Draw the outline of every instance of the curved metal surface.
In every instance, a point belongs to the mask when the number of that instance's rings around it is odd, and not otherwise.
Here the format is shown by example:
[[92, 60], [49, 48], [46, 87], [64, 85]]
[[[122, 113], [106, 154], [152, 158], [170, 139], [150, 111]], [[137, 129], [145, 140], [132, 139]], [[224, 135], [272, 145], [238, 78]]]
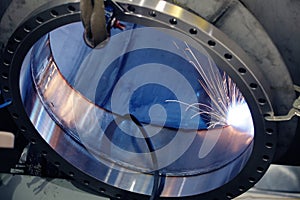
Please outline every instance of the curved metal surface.
[[[300, 59], [298, 55], [300, 54], [300, 49], [298, 43], [294, 41], [299, 40], [300, 28], [299, 22], [300, 18], [299, 12], [300, 6], [300, 2], [291, 0], [281, 1], [280, 0], [270, 1], [270, 0], [261, 2], [256, 0], [253, 1], [249, 0], [241, 0], [245, 5], [247, 9], [249, 9], [262, 25], [265, 29], [274, 43], [277, 47], [285, 62], [287, 66], [294, 83], [297, 85], [300, 85], [300, 68], [299, 70], [300, 63]], [[271, 12], [265, 12], [266, 7]]]
[[[125, 12], [119, 16], [127, 21], [138, 22], [142, 24], [166, 27], [183, 32], [191, 40], [203, 45], [218, 65], [232, 77], [246, 98], [253, 116], [255, 128], [255, 133], [253, 150], [248, 161], [244, 160], [236, 163], [242, 164], [246, 162], [245, 166], [236, 165], [230, 171], [235, 173], [229, 176], [233, 177], [238, 174], [234, 179], [220, 179], [219, 173], [224, 174], [226, 167], [211, 173], [204, 174], [200, 180], [198, 176], [177, 177], [171, 176], [166, 177], [166, 186], [162, 193], [162, 197], [196, 195], [190, 198], [211, 197], [231, 198], [250, 187], [260, 178], [267, 167], [275, 150], [274, 146], [276, 139], [276, 135], [271, 133], [275, 130], [272, 123], [264, 121], [262, 113], [271, 113], [272, 109], [266, 88], [253, 72], [255, 67], [249, 64], [247, 57], [240, 48], [233, 43], [223, 34], [202, 19], [192, 15], [180, 8], [162, 1], [144, 2], [134, 1], [127, 2], [123, 1], [118, 3]], [[7, 47], [5, 55], [5, 66], [12, 66], [9, 79], [2, 77], [2, 84], [5, 91], [5, 98], [14, 98], [14, 105], [9, 110], [17, 116], [16, 122], [27, 137], [33, 137], [38, 144], [48, 149], [48, 145], [44, 145], [44, 139], [54, 146], [62, 141], [69, 146], [79, 146], [74, 149], [57, 148], [56, 151], [69, 155], [89, 156], [84, 151], [80, 150], [79, 144], [70, 139], [67, 134], [62, 134], [61, 128], [55, 124], [45, 109], [44, 105], [33, 89], [24, 84], [30, 74], [26, 65], [20, 70], [23, 59], [17, 59], [11, 54], [24, 58], [32, 45], [43, 35], [55, 28], [78, 20], [78, 13], [74, 10], [67, 9], [69, 4], [46, 11], [36, 17], [31, 18], [21, 26], [12, 37], [13, 45]], [[76, 168], [85, 169], [89, 171], [84, 178], [85, 183], [94, 182], [93, 177], [100, 177], [105, 183], [128, 191], [149, 194], [153, 184], [153, 175], [143, 173], [132, 173], [130, 169], [115, 171], [115, 164], [111, 164], [108, 169], [105, 165], [102, 171], [92, 170], [97, 169], [98, 159], [91, 162], [81, 159], [89, 163], [79, 162]], [[74, 167], [68, 166], [59, 156], [53, 155], [54, 160], [58, 159], [61, 163], [61, 170], [69, 172], [73, 175], [78, 173]], [[28, 113], [32, 113], [30, 122], [24, 109], [20, 94], [22, 90], [23, 101], [28, 95], [32, 101], [25, 101], [25, 107], [29, 109]], [[19, 42], [14, 39], [22, 33], [26, 39]], [[79, 158], [68, 156], [70, 162], [78, 162]], [[135, 7], [134, 12], [126, 11], [129, 4]], [[37, 17], [46, 17], [41, 23], [36, 24]], [[59, 11], [57, 16], [49, 16], [52, 10]], [[206, 185], [211, 178], [216, 181], [210, 185]], [[7, 73], [8, 69], [3, 66], [1, 73]], [[98, 188], [100, 183], [90, 184], [94, 188]], [[28, 25], [34, 25], [31, 30], [26, 32]], [[123, 196], [130, 195], [137, 197], [135, 193], [127, 193]], [[108, 195], [116, 195], [115, 188]], [[108, 185], [103, 184], [100, 188], [109, 188]], [[51, 130], [52, 137], [48, 137], [48, 130]], [[200, 195], [199, 189], [207, 192]], [[42, 139], [36, 131], [40, 132], [44, 138]], [[28, 132], [34, 132], [34, 135], [28, 135]], [[176, 16], [177, 24], [173, 23]], [[20, 85], [14, 82], [20, 80]], [[249, 89], [255, 84], [255, 88]], [[155, 9], [155, 16], [152, 14]], [[33, 128], [31, 121], [35, 126]]]
[[[126, 88], [130, 87], [126, 82], [122, 82], [121, 92], [115, 97], [111, 96], [112, 105], [107, 108], [98, 98], [109, 97], [104, 91], [99, 93], [95, 90], [103, 84], [105, 88], [112, 84], [117, 89], [116, 83], [110, 83], [110, 80], [114, 80], [112, 74], [106, 75], [99, 72], [106, 70], [106, 64], [99, 62], [99, 58], [105, 59], [110, 63], [117, 59], [110, 58], [121, 55], [114, 47], [126, 38], [134, 42], [124, 47], [129, 52], [135, 52], [135, 49], [143, 48], [145, 55], [149, 54], [150, 45], [158, 51], [164, 48], [157, 41], [163, 41], [167, 43], [168, 32], [176, 34], [165, 29], [159, 30], [151, 28], [140, 28], [127, 31], [134, 38], [147, 38], [148, 42], [133, 40], [127, 35], [123, 36], [117, 35], [112, 37], [108, 45], [104, 49], [92, 51], [92, 56], [87, 56], [88, 62], [76, 60], [82, 63], [78, 69], [69, 65], [72, 61], [66, 62], [63, 58], [65, 65], [58, 66], [55, 62], [56, 58], [51, 55], [51, 51], [58, 53], [62, 50], [68, 55], [77, 55], [68, 47], [58, 48], [51, 41], [61, 39], [62, 33], [68, 34], [71, 29], [74, 35], [78, 29], [78, 36], [82, 35], [81, 25], [73, 24], [50, 33], [50, 39], [46, 36], [37, 42], [23, 63], [20, 86], [24, 104], [33, 124], [50, 146], [73, 165], [90, 174], [97, 179], [119, 188], [139, 193], [150, 194], [152, 181], [147, 179], [154, 170], [160, 170], [167, 175], [165, 188], [169, 188], [169, 179], [173, 180], [172, 187], [177, 188], [184, 178], [184, 185], [181, 191], [168, 189], [166, 196], [185, 196], [199, 194], [216, 188], [227, 182], [237, 175], [247, 161], [252, 149], [253, 127], [252, 120], [244, 122], [246, 126], [215, 128], [208, 130], [200, 130], [207, 128], [202, 124], [197, 125], [200, 116], [191, 118], [196, 112], [188, 112], [183, 105], [181, 109], [182, 114], [175, 113], [177, 107], [165, 108], [167, 112], [172, 112], [171, 116], [179, 116], [181, 119], [164, 119], [163, 111], [157, 110], [151, 118], [151, 122], [147, 122], [144, 118], [147, 113], [147, 103], [143, 102], [143, 98], [152, 99], [143, 92], [137, 99], [146, 111], [140, 110], [137, 117], [141, 120], [150, 140], [156, 148], [154, 152], [157, 158], [157, 168], [153, 166], [151, 154], [147, 148], [144, 137], [130, 118], [118, 122], [117, 116], [124, 116], [122, 110], [128, 106], [124, 101], [122, 96], [128, 92]], [[180, 83], [181, 76], [170, 67], [181, 60], [176, 57], [170, 57], [176, 61], [172, 64], [172, 60], [160, 58], [164, 54], [160, 51], [159, 62], [170, 63], [167, 71], [163, 71], [165, 67], [153, 64], [151, 60], [143, 59], [143, 63], [151, 63], [151, 70], [144, 75], [146, 69], [139, 65], [143, 70], [141, 75], [137, 71], [131, 72], [142, 77], [142, 84], [138, 83], [138, 88], [149, 87], [151, 83], [163, 85], [175, 93], [177, 98], [190, 104], [198, 101], [193, 98], [193, 93], [187, 93], [188, 87], [184, 85], [185, 79]], [[80, 145], [67, 145], [64, 137], [68, 137], [67, 133], [76, 135]], [[219, 177], [218, 181], [192, 188], [186, 186], [208, 181], [215, 176]], [[72, 152], [75, 147], [85, 152], [85, 147], [89, 152], [82, 154], [65, 155], [66, 149]], [[125, 133], [118, 132], [110, 128], [112, 121]], [[123, 66], [130, 65], [130, 58], [126, 58], [126, 62], [121, 62], [122, 70], [127, 69]], [[79, 40], [79, 44], [73, 43], [80, 52], [86, 47], [79, 48], [83, 41]], [[144, 91], [159, 98], [158, 94], [148, 89]], [[158, 78], [150, 77], [152, 82], [146, 80], [151, 73], [155, 73]], [[116, 171], [111, 175], [102, 173], [110, 170]], [[122, 176], [122, 181], [115, 183], [117, 176]], [[107, 52], [106, 56], [99, 56], [99, 51]], [[104, 77], [110, 78], [103, 83], [99, 79]], [[122, 105], [121, 111], [112, 104]], [[84, 167], [78, 163], [86, 159]], [[188, 70], [189, 65], [185, 65], [181, 70]], [[149, 185], [141, 190], [138, 185]], [[137, 79], [134, 75], [125, 81]], [[177, 129], [177, 120], [181, 120], [181, 123]], [[155, 35], [154, 41], [150, 39], [150, 35]], [[175, 37], [169, 42], [178, 42]], [[158, 76], [157, 72], [164, 73], [162, 77]], [[129, 138], [123, 135], [124, 133], [133, 136]], [[196, 71], [192, 74], [187, 74], [191, 77], [196, 75]], [[194, 82], [196, 88], [199, 75]], [[94, 94], [96, 98], [91, 98], [88, 94]], [[58, 124], [65, 130], [59, 131]], [[79, 75], [78, 81], [71, 81]], [[35, 86], [33, 88], [28, 87], [28, 83]], [[128, 77], [129, 70], [123, 75]], [[156, 103], [164, 104], [165, 100]], [[67, 80], [63, 77], [60, 71], [64, 74]], [[38, 94], [32, 96], [35, 92], [36, 89]], [[27, 77], [30, 73], [34, 77]], [[70, 42], [65, 39], [66, 45]], [[180, 40], [184, 37], [181, 33]], [[179, 87], [177, 93], [175, 87]], [[59, 142], [54, 138], [60, 138]], [[166, 139], [165, 135], [170, 135]], [[97, 163], [93, 157], [97, 158]], [[101, 173], [96, 169], [101, 169]], [[138, 46], [134, 47], [135, 42]], [[80, 148], [81, 144], [85, 146]], [[117, 142], [121, 139], [121, 143]]]
[[[217, 0], [183, 0], [171, 1], [169, 2], [175, 2], [185, 7], [190, 9], [212, 23], [225, 33], [248, 53], [248, 55], [252, 60], [262, 71], [263, 76], [266, 77], [271, 89], [273, 106], [275, 111], [275, 115], [284, 115], [289, 111], [295, 98], [295, 93], [293, 90], [293, 84], [287, 68], [284, 63], [276, 47], [272, 41], [278, 46], [280, 52], [292, 73], [294, 81], [298, 83], [296, 78], [298, 73], [296, 64], [298, 61], [294, 60], [297, 56], [291, 57], [297, 50], [296, 43], [292, 42], [297, 39], [296, 34], [298, 26], [289, 26], [293, 21], [297, 21], [297, 12], [293, 11], [297, 9], [298, 3], [290, 1], [273, 3], [272, 8], [279, 11], [273, 12], [264, 12], [263, 6], [268, 6], [269, 2], [265, 2], [260, 6], [256, 6], [257, 3], [261, 4], [261, 2], [255, 1], [242, 1], [248, 8], [243, 5], [237, 0], [227, 0], [221, 2]], [[0, 37], [0, 46], [2, 52], [4, 48], [9, 38], [16, 29], [25, 16], [30, 15], [32, 11], [44, 4], [49, 2], [45, 0], [10, 1], [12, 2], [1, 19], [0, 28], [1, 32]], [[275, 161], [280, 159], [290, 146], [295, 134], [297, 125], [297, 118], [285, 123], [278, 123], [278, 129], [280, 140], [278, 140], [276, 157]], [[276, 12], [284, 22], [276, 24], [273, 20]], [[281, 24], [288, 26], [278, 32], [276, 28]], [[288, 41], [280, 37], [289, 38], [288, 43], [281, 41]], [[259, 22], [267, 29], [267, 34]], [[286, 47], [287, 44], [292, 45], [292, 49]], [[52, 1], [47, 7], [51, 7]], [[255, 17], [248, 11], [250, 10], [255, 16]], [[294, 29], [291, 31], [284, 31], [290, 29]], [[55, 1], [63, 3], [61, 0]], [[290, 37], [290, 32], [294, 34]], [[268, 34], [271, 36], [271, 40]]]
[[[295, 94], [291, 90], [290, 76], [291, 76], [294, 84], [299, 85], [300, 83], [300, 57], [299, 59], [300, 48], [297, 42], [299, 40], [300, 30], [299, 22], [300, 18], [299, 12], [300, 2], [291, 0], [281, 1], [263, 1], [265, 2], [256, 1], [242, 0], [245, 6], [258, 20], [262, 25], [278, 49], [287, 67], [286, 69], [282, 69], [276, 65], [273, 69], [277, 71], [280, 82], [279, 86], [274, 89], [283, 94], [283, 99], [289, 102], [288, 106], [282, 104], [278, 111], [279, 113], [283, 115], [287, 113], [295, 97], [290, 95]], [[275, 162], [294, 165], [295, 164], [299, 165], [299, 162], [293, 155], [298, 148], [299, 137], [298, 134], [300, 129], [300, 121], [295, 118], [294, 118], [291, 127], [291, 122], [287, 123], [281, 123], [280, 137], [284, 138], [279, 142], [279, 147]], [[289, 133], [296, 133], [297, 135], [292, 139], [290, 139], [294, 136]], [[298, 121], [298, 127], [295, 132], [295, 125]], [[285, 73], [288, 69], [289, 74]], [[265, 12], [267, 8], [269, 12]], [[288, 152], [285, 151], [289, 148]]]
[[[248, 0], [233, 0], [219, 1], [201, 0], [201, 4], [199, 1], [183, 0], [169, 1], [191, 9], [207, 20], [212, 23], [238, 44], [245, 51], [255, 64], [261, 71], [262, 79], [264, 79], [270, 84], [270, 93], [272, 97], [273, 107], [275, 115], [284, 115], [289, 112], [296, 97], [291, 76], [296, 84], [298, 81], [296, 77], [300, 70], [297, 71], [297, 66], [290, 63], [298, 56], [290, 56], [299, 50], [295, 47], [296, 43], [292, 42], [298, 38], [294, 36], [300, 31], [297, 25], [293, 26], [289, 24], [297, 24], [297, 12], [294, 11], [299, 7], [299, 3], [290, 1], [280, 1], [272, 2], [269, 8], [270, 2], [264, 1], [264, 2]], [[280, 140], [278, 140], [276, 154], [274, 158], [275, 162], [279, 160], [289, 148], [292, 141], [295, 135], [297, 126], [297, 119], [295, 118], [287, 122], [281, 123], [277, 123]], [[282, 23], [278, 23], [275, 18], [281, 19]], [[289, 45], [292, 49], [286, 48], [288, 43], [285, 41], [289, 41]]]

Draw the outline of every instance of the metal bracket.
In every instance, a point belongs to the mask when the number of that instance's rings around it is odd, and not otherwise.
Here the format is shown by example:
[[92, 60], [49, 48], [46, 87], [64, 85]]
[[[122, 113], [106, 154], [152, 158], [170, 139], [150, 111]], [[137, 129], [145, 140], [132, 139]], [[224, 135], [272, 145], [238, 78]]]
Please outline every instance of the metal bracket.
[[[264, 118], [268, 121], [277, 121], [275, 122], [283, 121], [287, 121], [291, 120], [294, 116], [296, 116], [300, 117], [300, 95], [294, 102], [293, 104], [293, 108], [291, 108], [287, 115], [277, 116], [267, 116]], [[300, 93], [300, 86], [294, 85], [294, 87], [295, 91]]]

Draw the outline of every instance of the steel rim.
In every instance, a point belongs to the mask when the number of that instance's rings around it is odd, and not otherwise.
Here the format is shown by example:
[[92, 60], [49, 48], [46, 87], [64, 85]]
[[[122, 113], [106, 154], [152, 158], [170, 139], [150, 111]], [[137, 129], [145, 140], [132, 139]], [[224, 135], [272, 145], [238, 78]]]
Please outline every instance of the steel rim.
[[[199, 19], [203, 27], [197, 27], [193, 24], [181, 23], [187, 18], [175, 16], [171, 13], [165, 14], [159, 13], [163, 10], [156, 9], [157, 16], [161, 15], [162, 24], [176, 29], [185, 30], [186, 33], [191, 35], [207, 47], [210, 52], [218, 55], [220, 62], [231, 68], [224, 70], [234, 77], [237, 83], [248, 101], [253, 114], [256, 133], [254, 140], [254, 145], [252, 153], [248, 162], [240, 174], [227, 184], [214, 190], [199, 195], [201, 196], [230, 198], [240, 193], [253, 185], [262, 175], [262, 171], [264, 171], [270, 163], [275, 149], [274, 145], [276, 140], [275, 129], [274, 124], [264, 121], [263, 115], [272, 112], [269, 96], [265, 92], [265, 87], [263, 81], [258, 79], [252, 66], [250, 69], [243, 58], [246, 58], [237, 46], [228, 42], [225, 36], [206, 22]], [[23, 58], [29, 49], [40, 36], [59, 26], [73, 22], [79, 21], [78, 3], [68, 3], [44, 11], [30, 19], [20, 26], [11, 38], [6, 50], [5, 60], [2, 67], [2, 79], [4, 95], [6, 99], [13, 99], [13, 105], [10, 110], [19, 126], [26, 136], [34, 141], [37, 145], [41, 145], [41, 151], [53, 152], [43, 140], [32, 125], [25, 112], [21, 101], [19, 84], [11, 84], [19, 80], [20, 68], [22, 59], [16, 59], [16, 57]], [[123, 17], [129, 21], [137, 17], [141, 18], [146, 21], [148, 17], [153, 17], [153, 5], [141, 5], [137, 6], [139, 2], [128, 3], [127, 1], [119, 1], [120, 5], [126, 10], [131, 7]], [[99, 189], [100, 184], [92, 178], [86, 175], [77, 175], [77, 170], [70, 166], [62, 159], [57, 155], [48, 155], [53, 158], [53, 162], [60, 163], [60, 169], [68, 173], [86, 184], [87, 182], [92, 188]], [[123, 193], [121, 189], [114, 191], [115, 188], [109, 188], [107, 193], [113, 196]], [[213, 30], [216, 35], [209, 36], [208, 32]], [[251, 88], [252, 83], [256, 84], [256, 89]], [[58, 15], [53, 16], [53, 10], [57, 11]], [[102, 189], [110, 187], [105, 184], [103, 184]], [[175, 26], [173, 18], [176, 19], [177, 23]], [[219, 42], [221, 37], [225, 42]], [[230, 60], [226, 55], [231, 55]], [[9, 73], [9, 77], [3, 76]], [[134, 6], [134, 13], [132, 8]], [[175, 6], [170, 4], [169, 6]]]

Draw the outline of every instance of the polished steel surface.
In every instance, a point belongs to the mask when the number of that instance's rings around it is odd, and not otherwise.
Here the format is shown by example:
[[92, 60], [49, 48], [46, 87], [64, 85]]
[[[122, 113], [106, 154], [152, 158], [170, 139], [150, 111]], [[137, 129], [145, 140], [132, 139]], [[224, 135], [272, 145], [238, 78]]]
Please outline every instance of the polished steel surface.
[[[248, 166], [254, 177], [245, 180], [253, 182], [259, 176], [254, 168], [267, 165], [273, 150], [265, 155], [257, 147], [272, 149], [264, 136], [264, 122], [259, 114], [272, 111], [266, 89], [253, 72], [243, 51], [210, 24], [180, 8], [162, 1], [123, 1], [119, 3], [122, 13], [119, 17], [130, 24], [139, 23], [146, 26], [163, 27], [170, 29], [137, 27], [128, 32], [134, 36], [122, 38], [113, 43], [113, 39], [107, 44], [114, 48], [106, 55], [88, 51], [74, 55], [83, 55], [83, 62], [72, 62], [62, 66], [58, 58], [81, 59], [77, 56], [70, 56], [64, 45], [62, 50], [56, 57], [52, 37], [55, 31], [45, 35], [36, 43], [23, 62], [19, 79], [19, 85], [22, 101], [31, 122], [42, 137], [60, 156], [84, 173], [100, 181], [125, 190], [149, 195], [153, 187], [154, 178], [153, 173], [158, 170], [167, 176], [162, 196], [175, 197], [201, 194], [220, 187], [229, 182]], [[137, 110], [133, 116], [128, 115], [128, 104], [133, 103], [128, 100], [132, 93], [138, 97], [136, 103], [145, 103], [149, 96], [158, 97], [153, 91], [160, 84], [176, 94], [164, 96], [160, 103], [177, 107], [180, 113], [172, 113], [173, 120], [165, 119], [166, 113], [155, 101], [147, 105], [149, 110]], [[144, 54], [136, 54], [138, 59], [131, 60], [134, 68], [126, 69], [127, 65], [109, 68], [110, 62], [119, 62], [118, 57], [131, 58], [126, 56], [143, 50], [144, 46], [135, 46], [134, 41], [148, 39], [145, 35], [150, 30], [156, 30], [149, 36], [158, 37], [160, 33], [168, 35], [155, 42], [148, 40]], [[145, 144], [145, 139], [159, 135], [174, 136], [175, 140], [164, 144], [170, 151], [163, 152], [163, 148], [157, 148], [152, 152], [149, 143]], [[128, 149], [124, 152], [124, 148], [136, 147], [135, 143], [116, 136], [116, 127], [136, 141], [141, 141], [139, 150], [128, 153]], [[156, 52], [162, 52], [160, 60], [167, 63], [133, 63], [147, 58], [156, 59], [158, 55], [146, 57], [152, 48]], [[238, 124], [232, 113], [245, 109], [246, 112], [239, 113], [247, 123]], [[135, 92], [140, 90], [141, 81], [146, 82], [144, 94], [147, 98], [142, 98]], [[188, 65], [174, 66], [183, 57], [187, 60]], [[171, 41], [173, 49], [164, 49], [166, 38]], [[111, 138], [102, 144], [98, 136]], [[79, 46], [71, 43], [73, 49], [86, 51]], [[255, 91], [249, 89], [249, 83], [256, 83]], [[167, 57], [166, 51], [170, 51], [176, 57]], [[131, 41], [125, 45], [122, 43], [126, 38]], [[135, 13], [127, 6], [134, 5]], [[121, 51], [128, 46], [128, 54]], [[95, 90], [96, 86], [101, 92], [96, 95]], [[243, 95], [247, 99], [251, 112], [249, 110]], [[153, 157], [158, 158], [159, 163], [154, 163]], [[252, 163], [257, 159], [265, 163]], [[97, 69], [97, 61], [103, 63]], [[145, 31], [135, 36], [134, 32]], [[207, 110], [199, 109], [211, 105]], [[134, 161], [141, 154], [140, 161]], [[225, 91], [230, 88], [224, 95], [219, 91]], [[105, 129], [113, 128], [106, 134]], [[213, 108], [220, 113], [212, 113]], [[108, 93], [111, 86], [116, 87]], [[105, 73], [106, 68], [112, 70]], [[259, 156], [253, 158], [252, 153]], [[203, 96], [206, 101], [200, 101]], [[237, 104], [231, 104], [233, 99]], [[149, 76], [155, 81], [148, 80]], [[156, 150], [164, 153], [157, 154]], [[173, 17], [180, 17], [174, 21]], [[115, 74], [114, 70], [121, 70]], [[222, 70], [228, 74], [223, 75]], [[196, 91], [201, 91], [200, 96]], [[113, 125], [108, 121], [114, 121]], [[158, 142], [168, 141], [164, 139]], [[243, 92], [241, 96], [239, 89]], [[111, 103], [106, 105], [106, 101]]]
[[[98, 78], [105, 77], [104, 69], [98, 66], [106, 66], [105, 62], [99, 63], [99, 57], [103, 58], [108, 63], [115, 60], [121, 54], [114, 48], [129, 35], [115, 35], [104, 49], [91, 51], [87, 58], [77, 69], [70, 66], [71, 61], [63, 64], [68, 56], [76, 55], [71, 49], [65, 46], [61, 49], [55, 46], [63, 34], [69, 35], [68, 31], [80, 30], [79, 37], [82, 32], [81, 26], [77, 23], [54, 31], [40, 40], [34, 47], [23, 64], [24, 67], [28, 66], [29, 58], [31, 56], [31, 68], [26, 68], [31, 71], [32, 77], [21, 78], [27, 83], [33, 78], [35, 89], [39, 98], [28, 96], [22, 97], [32, 122], [43, 137], [54, 149], [75, 166], [88, 173], [100, 180], [121, 188], [137, 192], [150, 192], [151, 186], [151, 179], [145, 189], [137, 186], [147, 184], [147, 177], [151, 178], [152, 172], [158, 169], [167, 175], [165, 190], [163, 195], [172, 197], [177, 190], [179, 196], [193, 195], [200, 191], [211, 190], [234, 177], [244, 165], [250, 155], [253, 136], [252, 120], [241, 126], [233, 127], [236, 120], [230, 118], [233, 125], [221, 128], [213, 127], [208, 130], [200, 130], [205, 129], [205, 125], [192, 125], [200, 121], [200, 115], [192, 117], [196, 112], [188, 112], [185, 105], [181, 106], [181, 125], [177, 131], [172, 129], [164, 128], [164, 123], [170, 127], [173, 124], [163, 117], [163, 113], [168, 111], [153, 110], [150, 124], [141, 116], [142, 123], [147, 123], [144, 127], [150, 138], [158, 133], [158, 139], [152, 141], [154, 145], [168, 144], [150, 153], [145, 142], [137, 142], [134, 138], [144, 138], [137, 126], [129, 119], [121, 120], [115, 117], [126, 115], [122, 109], [128, 107], [121, 93], [114, 90], [112, 94], [111, 112], [101, 101], [95, 102], [99, 98], [107, 95], [103, 92], [91, 99], [92, 94], [97, 95], [96, 89], [101, 83]], [[193, 93], [193, 89], [179, 73], [173, 70], [161, 71], [166, 68], [152, 63], [151, 69], [147, 74], [156, 73], [150, 77], [152, 80], [147, 81], [147, 75], [138, 81], [138, 87], [131, 90], [136, 91], [143, 84], [148, 85], [152, 83], [168, 86], [177, 95], [178, 99], [190, 105], [199, 100]], [[155, 48], [159, 51], [164, 48], [159, 41], [163, 40], [167, 43], [168, 30], [159, 31], [155, 28], [140, 28], [128, 31], [136, 40], [125, 48], [129, 52], [142, 48], [146, 49]], [[122, 137], [119, 133], [109, 128], [113, 119], [124, 132], [134, 137], [128, 140], [125, 136], [122, 141], [126, 143], [124, 147], [132, 147], [133, 151], [127, 150], [119, 146], [116, 139], [109, 137], [112, 133]], [[77, 148], [81, 151], [85, 151], [81, 144], [89, 151], [82, 155], [74, 154], [71, 158], [65, 154], [66, 148]], [[225, 176], [211, 185], [200, 185], [191, 190], [189, 186], [216, 177]], [[77, 163], [83, 159], [87, 160], [88, 165], [93, 161], [102, 172], [98, 175], [98, 170], [88, 168]], [[77, 138], [79, 145], [69, 146], [62, 138], [72, 139]], [[52, 52], [58, 55], [60, 51], [65, 51], [66, 56], [62, 58], [57, 56], [58, 67], [55, 62], [56, 58], [51, 55]], [[126, 95], [126, 85], [125, 81], [121, 86], [116, 85], [115, 87]], [[135, 71], [126, 73], [123, 78], [130, 73], [139, 74], [145, 73], [147, 68], [143, 68], [142, 72]], [[156, 156], [158, 161], [155, 169], [152, 159], [153, 152]], [[110, 170], [118, 171], [119, 176], [112, 175]], [[146, 42], [136, 39], [144, 37], [151, 41]], [[185, 91], [182, 85], [186, 88], [191, 88], [190, 94]], [[166, 134], [171, 135], [172, 139], [161, 136]], [[159, 71], [163, 72], [165, 76], [157, 76]], [[121, 176], [123, 181], [113, 183]], [[149, 111], [139, 110], [144, 115]], [[150, 40], [150, 34], [157, 36]], [[106, 56], [98, 56], [108, 51]], [[176, 89], [181, 78], [180, 88]], [[108, 174], [102, 175], [103, 171], [108, 171]], [[156, 104], [152, 110], [159, 108]], [[171, 110], [174, 115], [178, 115], [175, 111]], [[169, 42], [175, 42], [175, 37]], [[176, 44], [176, 48], [183, 44]], [[75, 50], [82, 51], [81, 47]], [[23, 71], [25, 75], [31, 74]], [[106, 80], [107, 86], [111, 84]], [[118, 94], [113, 98], [114, 92]], [[231, 176], [227, 175], [229, 169]], [[180, 40], [184, 37], [181, 33]], [[79, 79], [74, 81], [74, 76]], [[133, 76], [126, 80], [132, 80]], [[78, 156], [84, 156], [81, 160]], [[69, 40], [65, 40], [66, 45]], [[28, 100], [32, 104], [27, 104]], [[64, 131], [60, 130], [60, 125]], [[232, 167], [236, 171], [231, 171]], [[139, 148], [144, 150], [140, 152]]]

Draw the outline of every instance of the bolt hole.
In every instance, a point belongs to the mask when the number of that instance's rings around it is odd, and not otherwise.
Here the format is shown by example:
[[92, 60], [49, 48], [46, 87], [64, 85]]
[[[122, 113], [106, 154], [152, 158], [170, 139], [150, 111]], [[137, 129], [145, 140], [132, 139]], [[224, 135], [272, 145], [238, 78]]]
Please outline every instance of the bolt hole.
[[195, 28], [191, 28], [189, 32], [191, 32], [189, 33], [194, 35], [197, 34], [197, 29]]
[[15, 35], [14, 40], [16, 43], [20, 43], [21, 42], [21, 38], [17, 36], [16, 37]]
[[55, 162], [54, 164], [56, 167], [60, 167], [60, 163], [59, 162]]
[[36, 22], [40, 24], [44, 22], [43, 18], [39, 17], [37, 17], [36, 20]]
[[31, 27], [26, 25], [25, 25], [23, 29], [26, 33], [29, 33], [31, 31]]
[[239, 189], [240, 192], [243, 192], [247, 189], [243, 186], [240, 186]]
[[69, 176], [72, 177], [74, 177], [75, 174], [73, 172], [69, 172]]
[[207, 42], [209, 46], [214, 47], [216, 44], [216, 42], [212, 40], [210, 40]]
[[107, 190], [103, 188], [99, 188], [99, 190], [101, 193], [105, 193], [106, 191]]
[[266, 132], [268, 135], [272, 135], [273, 133], [273, 129], [269, 128], [268, 129], [267, 127]]
[[35, 139], [31, 139], [31, 144], [34, 144], [32, 145], [36, 144], [36, 140]]
[[10, 62], [6, 60], [4, 60], [3, 62], [3, 66], [4, 65], [8, 67], [10, 64]]
[[257, 172], [259, 173], [263, 173], [264, 169], [265, 168], [259, 167], [257, 167]]
[[55, 10], [51, 10], [50, 14], [54, 17], [57, 17], [58, 16], [58, 12]]
[[84, 181], [84, 185], [87, 185], [85, 186], [89, 185], [89, 181], [85, 180]]
[[15, 113], [12, 114], [12, 115], [14, 119], [18, 119], [19, 117], [19, 115]]
[[130, 5], [126, 8], [131, 12], [135, 12], [135, 10], [136, 10], [134, 6]]
[[232, 199], [233, 198], [233, 194], [231, 193], [227, 193], [226, 196], [228, 199]]
[[22, 126], [20, 129], [21, 132], [25, 133], [27, 131], [26, 127]]
[[233, 56], [231, 54], [227, 53], [225, 53], [224, 56], [227, 60], [231, 60]]
[[2, 78], [4, 79], [8, 79], [8, 74], [4, 72], [3, 74], [2, 72]]
[[13, 54], [14, 52], [14, 50], [13, 50], [9, 48], [8, 47], [7, 51], [9, 54]]
[[47, 156], [47, 151], [42, 151], [41, 155], [42, 153], [42, 156], [45, 156], [43, 157]]
[[149, 14], [151, 17], [156, 17], [157, 15], [155, 11], [150, 11]]
[[121, 194], [117, 194], [115, 197], [117, 198], [115, 199], [121, 199], [122, 197], [122, 195]]
[[69, 5], [67, 9], [68, 9], [69, 12], [75, 12], [76, 11], [75, 7], [74, 7], [70, 5]]
[[257, 89], [258, 85], [255, 83], [250, 83], [251, 90], [252, 89], [254, 90]]
[[242, 76], [244, 74], [247, 72], [245, 68], [240, 68], [238, 70], [240, 74], [241, 72]]
[[248, 178], [248, 179], [250, 183], [254, 183], [255, 182], [255, 178], [252, 177]]
[[177, 24], [177, 19], [175, 18], [173, 18], [169, 20], [170, 24], [175, 25]]
[[8, 86], [4, 86], [3, 89], [3, 91], [7, 93], [8, 91], [9, 93], [9, 87]]
[[263, 157], [263, 161], [268, 162], [270, 158], [268, 155], [264, 155]]
[[273, 143], [269, 143], [271, 142], [265, 144], [266, 148], [271, 149], [273, 148]]
[[259, 97], [258, 102], [260, 105], [265, 105], [266, 104], [266, 100], [264, 98], [260, 98]]

